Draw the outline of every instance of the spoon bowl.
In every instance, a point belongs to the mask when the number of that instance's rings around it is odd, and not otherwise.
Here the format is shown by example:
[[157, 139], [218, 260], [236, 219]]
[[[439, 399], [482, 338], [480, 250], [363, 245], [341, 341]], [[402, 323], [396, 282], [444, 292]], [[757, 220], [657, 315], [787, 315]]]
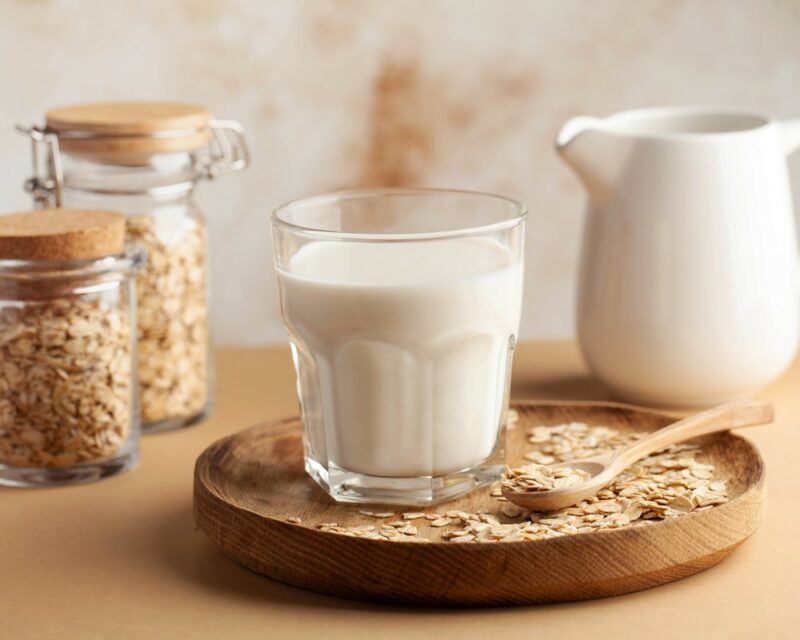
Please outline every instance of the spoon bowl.
[[594, 477], [604, 472], [608, 466], [608, 456], [594, 456], [596, 457], [570, 461], [549, 465], [551, 469], [564, 468], [570, 468], [584, 471]]
[[550, 465], [551, 469], [562, 468], [578, 469], [589, 473], [590, 477], [582, 482], [563, 488], [541, 491], [518, 491], [506, 486], [501, 487], [502, 495], [509, 501], [530, 511], [553, 511], [575, 505], [593, 496], [613, 481], [617, 475], [639, 460], [655, 452], [677, 443], [704, 435], [736, 428], [770, 423], [774, 418], [774, 412], [771, 404], [759, 400], [747, 399], [724, 404], [683, 419], [659, 430], [616, 451], [602, 455]]
[[590, 478], [577, 485], [547, 491], [531, 492], [520, 492], [504, 486], [500, 490], [506, 499], [528, 510], [546, 512], [560, 510], [577, 504], [586, 499], [591, 497], [612, 481], [614, 477], [609, 471], [609, 463], [611, 455], [607, 456], [599, 456], [588, 459], [569, 461], [548, 466], [553, 469], [562, 468], [568, 468], [580, 470], [590, 474]]

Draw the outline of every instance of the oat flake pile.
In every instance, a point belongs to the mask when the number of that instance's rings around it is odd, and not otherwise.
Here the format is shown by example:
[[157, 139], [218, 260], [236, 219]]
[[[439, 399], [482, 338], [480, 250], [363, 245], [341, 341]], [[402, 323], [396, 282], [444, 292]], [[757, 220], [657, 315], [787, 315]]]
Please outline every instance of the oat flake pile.
[[[682, 444], [672, 446], [639, 462], [617, 477], [613, 483], [592, 498], [572, 507], [548, 513], [528, 512], [508, 502], [501, 494], [499, 483], [489, 490], [495, 506], [473, 513], [458, 511], [428, 512], [358, 511], [362, 515], [374, 519], [375, 523], [346, 527], [334, 522], [314, 523], [321, 530], [343, 535], [398, 542], [428, 542], [441, 539], [456, 543], [536, 540], [574, 534], [588, 534], [630, 526], [645, 526], [657, 521], [711, 508], [728, 501], [725, 481], [714, 478], [714, 466], [697, 461], [697, 456], [703, 451], [698, 446]], [[529, 429], [528, 440], [533, 449], [524, 457], [536, 465], [546, 465], [603, 454], [628, 444], [646, 434], [623, 434], [606, 426], [591, 426], [581, 422], [550, 426], [539, 426]], [[299, 524], [299, 518], [289, 516], [287, 521]], [[550, 477], [541, 481], [549, 484]]]

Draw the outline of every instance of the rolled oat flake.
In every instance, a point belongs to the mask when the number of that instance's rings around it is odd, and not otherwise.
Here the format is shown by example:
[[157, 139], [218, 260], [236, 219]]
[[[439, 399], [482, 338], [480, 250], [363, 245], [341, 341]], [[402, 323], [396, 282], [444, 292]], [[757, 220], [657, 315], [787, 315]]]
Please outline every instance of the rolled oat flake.
[[117, 102], [74, 105], [48, 110], [44, 126], [18, 127], [32, 139], [34, 174], [25, 185], [40, 206], [100, 207], [126, 214], [127, 239], [139, 242], [147, 251], [147, 263], [137, 280], [139, 401], [144, 431], [172, 429], [193, 424], [207, 415], [211, 404], [211, 372], [208, 306], [207, 239], [204, 219], [192, 200], [196, 183], [245, 168], [250, 160], [241, 126], [236, 122], [214, 118], [201, 106], [166, 102]]
[[132, 468], [138, 460], [139, 419], [135, 409], [136, 385], [132, 370], [134, 347], [134, 278], [144, 259], [142, 249], [125, 245], [125, 218], [120, 214], [96, 210], [48, 209], [0, 216], [0, 484], [14, 486], [65, 484], [99, 479]]

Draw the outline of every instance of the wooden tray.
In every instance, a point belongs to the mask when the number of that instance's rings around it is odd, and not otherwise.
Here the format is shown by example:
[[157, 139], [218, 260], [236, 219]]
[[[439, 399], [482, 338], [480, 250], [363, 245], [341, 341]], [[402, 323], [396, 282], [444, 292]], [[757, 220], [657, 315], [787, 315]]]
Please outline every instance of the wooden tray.
[[[504, 605], [589, 599], [623, 594], [677, 580], [716, 565], [756, 530], [762, 515], [764, 499], [764, 467], [756, 448], [745, 439], [726, 433], [700, 439], [707, 452], [698, 458], [715, 464], [717, 475], [727, 480], [730, 502], [709, 510], [675, 517], [655, 524], [533, 541], [458, 544], [449, 542], [397, 543], [357, 538], [317, 530], [314, 525], [328, 521], [348, 526], [380, 522], [358, 514], [360, 506], [336, 504], [306, 476], [303, 467], [299, 420], [295, 418], [253, 427], [212, 444], [198, 459], [195, 470], [194, 509], [196, 523], [227, 555], [254, 571], [295, 586], [337, 596], [425, 605]], [[520, 414], [519, 424], [508, 432], [509, 459], [516, 463], [530, 447], [524, 440], [528, 426], [576, 421], [607, 425], [623, 431], [656, 429], [674, 420], [666, 414], [610, 403], [544, 403], [515, 404]], [[427, 509], [436, 513], [454, 509], [470, 512], [496, 504], [485, 487], [459, 499]], [[288, 516], [300, 516], [302, 524], [287, 523]], [[415, 509], [397, 508], [397, 513]]]

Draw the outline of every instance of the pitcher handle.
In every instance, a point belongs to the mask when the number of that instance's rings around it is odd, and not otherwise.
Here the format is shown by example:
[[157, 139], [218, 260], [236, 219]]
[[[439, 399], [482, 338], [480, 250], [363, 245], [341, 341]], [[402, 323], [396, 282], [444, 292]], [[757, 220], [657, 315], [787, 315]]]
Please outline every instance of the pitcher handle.
[[780, 125], [783, 132], [784, 147], [787, 154], [791, 154], [799, 148], [800, 148], [800, 119], [781, 120]]

